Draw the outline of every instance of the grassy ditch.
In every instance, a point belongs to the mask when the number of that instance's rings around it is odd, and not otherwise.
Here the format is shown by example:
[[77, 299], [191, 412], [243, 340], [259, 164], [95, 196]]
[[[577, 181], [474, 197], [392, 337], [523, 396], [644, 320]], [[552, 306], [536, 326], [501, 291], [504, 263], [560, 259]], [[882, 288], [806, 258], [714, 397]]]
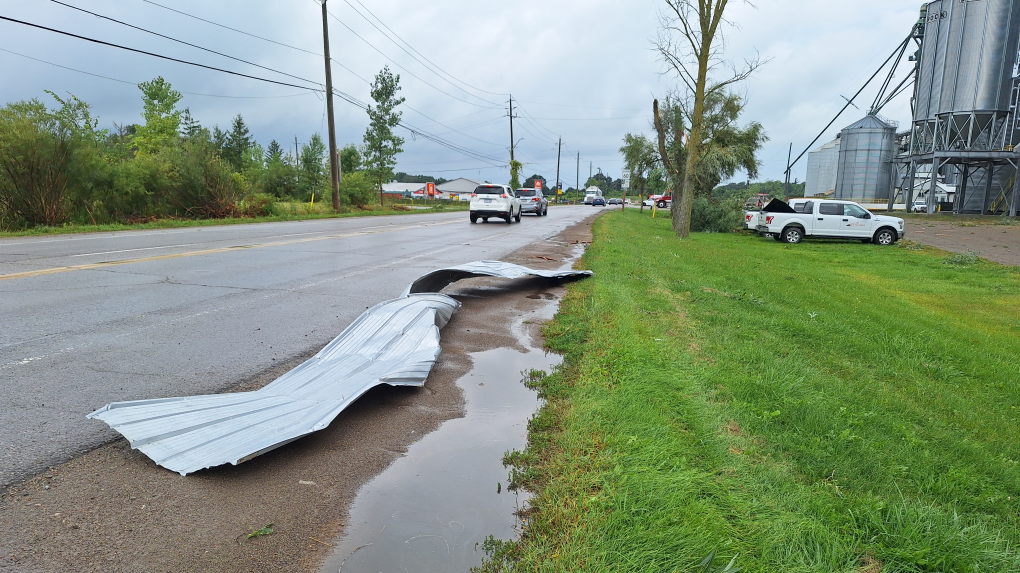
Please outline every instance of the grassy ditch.
[[119, 223], [84, 225], [68, 223], [62, 226], [40, 226], [22, 230], [0, 231], [0, 238], [102, 232], [228, 225], [354, 217], [468, 211], [469, 207], [467, 202], [424, 203], [409, 201], [388, 202], [385, 208], [378, 205], [355, 208], [339, 214], [335, 213], [330, 203], [319, 203], [277, 202], [272, 205], [272, 214], [258, 217], [217, 218], [203, 219], [169, 218], [161, 219], [155, 218], [135, 223]]
[[653, 221], [635, 211], [597, 219], [594, 242], [582, 262], [596, 277], [572, 285], [556, 319], [546, 327], [547, 345], [566, 356], [564, 369], [536, 382], [548, 405], [531, 421], [529, 449], [507, 455], [514, 485], [535, 491], [521, 543], [490, 542], [486, 570], [675, 572], [694, 571], [705, 556], [717, 550], [717, 569], [739, 554], [736, 565], [755, 572], [837, 572], [1020, 571], [1020, 358], [1015, 341], [1020, 333], [1020, 271], [979, 260], [958, 261], [946, 253], [913, 245], [885, 248], [857, 243], [813, 242], [790, 246], [748, 235], [703, 233], [681, 242], [668, 230], [668, 221]]

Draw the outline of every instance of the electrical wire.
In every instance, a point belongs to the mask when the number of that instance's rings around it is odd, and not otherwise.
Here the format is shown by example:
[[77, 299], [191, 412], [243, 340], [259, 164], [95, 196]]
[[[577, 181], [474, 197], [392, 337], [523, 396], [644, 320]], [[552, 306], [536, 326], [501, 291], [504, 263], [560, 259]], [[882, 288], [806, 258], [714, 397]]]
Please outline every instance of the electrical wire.
[[328, 12], [330, 16], [338, 22], [367, 45], [396, 66], [410, 75], [439, 92], [453, 99], [473, 106], [492, 109], [502, 107], [495, 104], [486, 106], [466, 100], [453, 95], [437, 87], [432, 83], [425, 80], [389, 57], [375, 46], [356, 32], [331, 12]]
[[50, 0], [51, 2], [103, 19], [162, 38], [237, 61], [263, 69], [299, 80], [318, 85], [318, 83], [304, 78], [239, 58], [175, 38], [143, 28], [100, 14], [62, 2], [59, 0]]
[[321, 57], [323, 57], [323, 54], [290, 45], [263, 37], [221, 24], [172, 8], [163, 5], [150, 0], [140, 0], [143, 2], [174, 12], [187, 17], [191, 18], [216, 26], [258, 39], [285, 47]]
[[[453, 77], [426, 58], [427, 64], [421, 60], [412, 53], [398, 43], [393, 36], [400, 37], [374, 14], [371, 15], [382, 24], [390, 34], [387, 34], [349, 2], [348, 0], [343, 1], [356, 13], [405, 53], [409, 56], [448, 84], [457, 89], [472, 97], [478, 98], [480, 100], [493, 105], [499, 105], [474, 94], [455, 84], [445, 77], [443, 74]], [[401, 37], [401, 41], [409, 46], [415, 53], [420, 53], [408, 44]], [[364, 7], [360, 1], [356, 0], [363, 8], [371, 14], [371, 11]], [[509, 95], [490, 92], [484, 92], [496, 95]], [[471, 86], [474, 89], [478, 89]]]
[[[49, 65], [71, 71], [99, 78], [130, 85], [137, 87], [138, 82], [133, 82], [101, 75], [58, 64], [23, 54], [2, 48], [0, 48], [1, 51]], [[302, 93], [276, 96], [234, 96], [214, 94], [210, 94], [182, 91], [182, 94], [205, 97], [225, 98], [234, 99], [271, 99], [297, 97], [308, 95], [315, 92], [306, 91]]]
[[102, 45], [113, 47], [120, 49], [180, 63], [260, 81], [302, 89], [321, 92], [325, 90], [302, 86], [228, 70], [158, 54], [124, 46], [48, 27], [3, 16], [0, 16], [0, 20], [3, 20], [36, 28]]

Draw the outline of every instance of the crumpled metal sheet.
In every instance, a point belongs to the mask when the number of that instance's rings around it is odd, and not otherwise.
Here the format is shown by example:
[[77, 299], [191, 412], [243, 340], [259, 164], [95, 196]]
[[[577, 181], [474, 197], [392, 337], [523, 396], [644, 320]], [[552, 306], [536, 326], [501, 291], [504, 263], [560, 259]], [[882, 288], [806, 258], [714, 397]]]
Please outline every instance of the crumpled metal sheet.
[[534, 276], [552, 279], [566, 279], [587, 277], [593, 275], [592, 271], [578, 271], [574, 270], [558, 271], [552, 271], [538, 270], [510, 263], [499, 261], [479, 261], [453, 267], [436, 270], [425, 275], [418, 279], [410, 285], [404, 294], [431, 292], [438, 292], [447, 286], [464, 278], [479, 277], [485, 276], [512, 279], [518, 279], [527, 276]]
[[500, 262], [483, 261], [433, 272], [413, 283], [401, 298], [383, 302], [366, 311], [337, 337], [313, 357], [261, 389], [251, 392], [134, 401], [110, 404], [86, 416], [106, 422], [159, 465], [183, 475], [227, 463], [236, 465], [326, 427], [346, 408], [373, 387], [384, 384], [395, 386], [423, 386], [441, 351], [439, 333], [461, 306], [457, 300], [438, 293], [421, 293], [415, 289], [444, 287], [466, 276], [491, 276], [518, 278], [529, 275], [564, 278], [592, 275], [588, 271], [546, 272]]

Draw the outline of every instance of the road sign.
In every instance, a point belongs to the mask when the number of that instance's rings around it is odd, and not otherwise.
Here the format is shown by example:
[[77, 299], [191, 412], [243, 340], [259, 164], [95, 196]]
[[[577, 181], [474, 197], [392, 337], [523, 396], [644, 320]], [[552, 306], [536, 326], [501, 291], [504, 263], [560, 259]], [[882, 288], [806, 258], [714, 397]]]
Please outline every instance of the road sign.
[[536, 180], [534, 184], [536, 189], [539, 191], [543, 191], [543, 184], [542, 180], [538, 179], [540, 180]]
[[622, 175], [622, 190], [629, 190], [630, 186], [631, 174], [631, 170], [625, 168]]
[[436, 187], [435, 183], [427, 183], [427, 193], [430, 197], [434, 197], [436, 194]]

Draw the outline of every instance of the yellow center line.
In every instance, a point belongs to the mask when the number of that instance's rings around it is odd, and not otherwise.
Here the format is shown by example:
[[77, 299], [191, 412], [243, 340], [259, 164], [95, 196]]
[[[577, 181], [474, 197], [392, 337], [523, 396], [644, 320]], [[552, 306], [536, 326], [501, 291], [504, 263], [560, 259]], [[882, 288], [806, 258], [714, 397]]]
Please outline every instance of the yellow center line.
[[364, 231], [333, 235], [250, 245], [235, 246], [146, 257], [60, 267], [0, 275], [0, 280], [4, 280], [34, 277], [76, 271], [101, 269], [121, 265], [165, 260], [222, 253], [259, 248], [281, 246], [361, 236], [452, 224], [458, 221], [450, 221], [401, 227], [371, 231]]

